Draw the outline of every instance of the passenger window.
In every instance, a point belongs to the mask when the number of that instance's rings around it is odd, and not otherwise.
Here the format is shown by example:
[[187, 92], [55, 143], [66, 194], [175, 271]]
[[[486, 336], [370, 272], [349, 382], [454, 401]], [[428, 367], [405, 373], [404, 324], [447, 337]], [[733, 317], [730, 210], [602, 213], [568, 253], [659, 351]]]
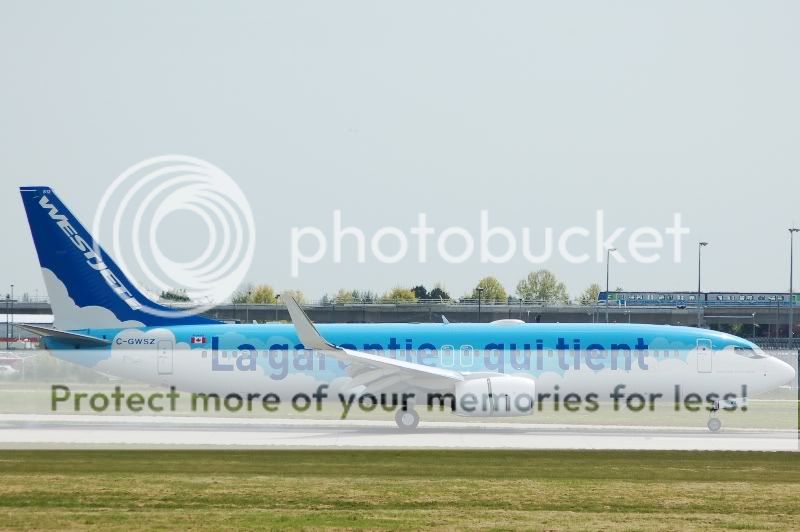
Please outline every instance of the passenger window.
[[445, 345], [440, 348], [441, 354], [441, 367], [448, 368], [454, 367], [455, 363], [454, 348], [450, 345]]
[[472, 346], [466, 345], [462, 345], [460, 351], [460, 366], [463, 368], [469, 368], [473, 365], [474, 361], [474, 351]]

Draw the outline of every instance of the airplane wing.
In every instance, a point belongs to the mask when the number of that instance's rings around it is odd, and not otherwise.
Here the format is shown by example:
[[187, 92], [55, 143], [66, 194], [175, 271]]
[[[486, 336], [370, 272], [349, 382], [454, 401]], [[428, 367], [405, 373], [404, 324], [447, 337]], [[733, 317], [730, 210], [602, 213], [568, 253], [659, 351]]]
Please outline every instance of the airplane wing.
[[67, 342], [71, 342], [77, 345], [92, 346], [106, 346], [112, 343], [107, 340], [87, 335], [60, 330], [47, 327], [19, 323], [14, 325], [44, 337], [50, 337]]
[[332, 344], [322, 337], [312, 322], [290, 294], [281, 294], [281, 299], [286, 306], [299, 338], [305, 348], [322, 352], [326, 355], [354, 365], [350, 374], [353, 378], [352, 387], [363, 385], [373, 390], [380, 389], [406, 381], [411, 381], [426, 388], [441, 389], [452, 389], [457, 382], [467, 380], [467, 376], [460, 372], [386, 357], [340, 347]]

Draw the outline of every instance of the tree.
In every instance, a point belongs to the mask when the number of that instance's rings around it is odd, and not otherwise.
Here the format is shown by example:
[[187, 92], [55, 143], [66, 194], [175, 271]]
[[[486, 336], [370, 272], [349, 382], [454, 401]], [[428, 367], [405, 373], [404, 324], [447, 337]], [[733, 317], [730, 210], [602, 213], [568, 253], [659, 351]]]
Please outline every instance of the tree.
[[444, 289], [441, 285], [438, 284], [430, 291], [429, 296], [430, 299], [447, 300], [451, 299], [450, 296]]
[[423, 285], [419, 285], [412, 288], [411, 290], [414, 294], [416, 299], [429, 299], [430, 295], [427, 290]]
[[556, 278], [554, 274], [548, 270], [544, 269], [529, 273], [527, 277], [520, 281], [517, 286], [516, 293], [522, 298], [526, 300], [532, 300], [553, 303], [557, 302], [564, 303], [569, 302], [566, 286]]
[[[478, 299], [480, 294], [481, 299], [484, 301], [507, 301], [508, 297], [507, 293], [500, 281], [493, 277], [489, 276], [481, 279], [473, 291], [471, 297], [474, 299]], [[482, 294], [481, 295], [478, 289], [483, 288]]]
[[601, 290], [599, 284], [593, 283], [583, 291], [579, 297], [579, 301], [581, 305], [592, 305], [597, 303], [599, 294]]
[[416, 299], [414, 292], [412, 290], [400, 287], [395, 287], [390, 291], [385, 294], [382, 299], [383, 301], [388, 303], [400, 301], [415, 301]]
[[174, 302], [189, 302], [190, 299], [186, 293], [186, 289], [171, 289], [173, 290], [162, 291], [160, 297], [162, 300]]
[[284, 291], [284, 292], [293, 297], [298, 304], [305, 304], [306, 300], [304, 294], [301, 290], [295, 289], [289, 289]]
[[352, 303], [355, 299], [354, 294], [355, 291], [344, 289], [340, 289], [337, 293], [333, 298], [335, 303], [340, 304]]
[[269, 285], [263, 284], [255, 287], [249, 294], [247, 301], [248, 303], [259, 304], [274, 304], [276, 301], [276, 295], [273, 288]]
[[331, 298], [327, 298], [331, 301], [338, 304], [359, 303], [372, 303], [379, 300], [378, 294], [369, 290], [355, 290], [341, 289]]
[[253, 286], [251, 283], [247, 283], [235, 291], [231, 297], [231, 302], [235, 304], [243, 304], [249, 302], [249, 297], [253, 290]]
[[358, 302], [371, 303], [378, 301], [379, 297], [377, 293], [369, 290], [365, 290], [363, 291], [354, 291], [354, 293]]
[[745, 325], [741, 323], [738, 323], [734, 324], [730, 324], [729, 327], [730, 333], [736, 336], [744, 336], [746, 333], [745, 329]]

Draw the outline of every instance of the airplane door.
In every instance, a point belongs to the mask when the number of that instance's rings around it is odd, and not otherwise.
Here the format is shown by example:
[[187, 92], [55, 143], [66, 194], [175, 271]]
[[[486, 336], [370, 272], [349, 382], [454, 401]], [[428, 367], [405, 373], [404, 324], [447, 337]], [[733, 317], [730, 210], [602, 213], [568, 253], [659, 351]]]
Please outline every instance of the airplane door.
[[696, 352], [697, 362], [697, 369], [698, 373], [710, 373], [712, 370], [713, 357], [712, 342], [708, 339], [698, 339]]
[[173, 370], [173, 343], [170, 341], [158, 341], [157, 362], [157, 370], [159, 375], [171, 375]]

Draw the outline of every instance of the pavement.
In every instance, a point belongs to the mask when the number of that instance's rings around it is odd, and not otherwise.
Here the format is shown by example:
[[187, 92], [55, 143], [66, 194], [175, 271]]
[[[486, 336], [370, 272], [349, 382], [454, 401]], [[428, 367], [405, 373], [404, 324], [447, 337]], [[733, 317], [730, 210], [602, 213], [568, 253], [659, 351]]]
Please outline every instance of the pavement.
[[414, 432], [401, 432], [392, 421], [287, 419], [218, 418], [179, 416], [111, 416], [64, 414], [0, 414], [0, 448], [7, 449], [177, 448], [194, 449], [224, 448], [265, 449], [289, 448], [296, 449], [545, 449], [788, 451], [798, 451], [798, 433], [794, 430], [726, 429], [713, 434], [704, 427], [644, 427], [486, 422], [422, 422]]

